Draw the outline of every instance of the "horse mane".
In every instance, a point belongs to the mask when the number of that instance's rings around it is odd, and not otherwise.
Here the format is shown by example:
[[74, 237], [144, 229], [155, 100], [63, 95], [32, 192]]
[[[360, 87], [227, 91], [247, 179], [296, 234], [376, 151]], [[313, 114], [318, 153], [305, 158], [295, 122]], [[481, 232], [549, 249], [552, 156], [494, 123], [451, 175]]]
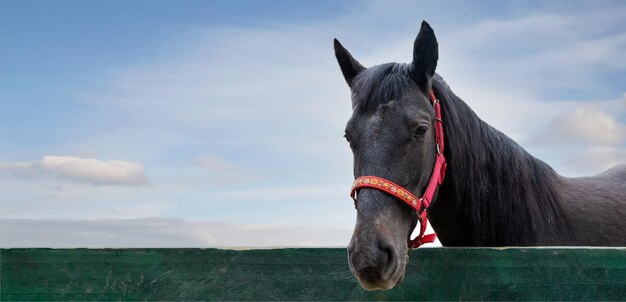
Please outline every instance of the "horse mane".
[[[466, 103], [453, 93], [441, 76], [437, 74], [432, 78], [432, 84], [441, 103], [444, 129], [445, 147], [444, 153], [448, 164], [447, 175], [439, 194], [443, 203], [454, 203], [455, 207], [460, 208], [463, 214], [471, 219], [475, 243], [481, 245], [521, 245], [538, 244], [538, 232], [563, 228], [554, 227], [570, 224], [561, 207], [562, 200], [558, 189], [558, 174], [547, 164], [531, 155], [510, 138], [480, 119]], [[445, 192], [453, 189], [453, 194]]]

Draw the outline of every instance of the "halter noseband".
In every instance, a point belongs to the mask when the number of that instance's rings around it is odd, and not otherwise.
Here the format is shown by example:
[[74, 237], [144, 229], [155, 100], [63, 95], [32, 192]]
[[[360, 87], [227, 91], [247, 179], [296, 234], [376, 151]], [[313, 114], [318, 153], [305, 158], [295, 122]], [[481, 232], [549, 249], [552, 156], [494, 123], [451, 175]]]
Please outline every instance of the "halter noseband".
[[416, 238], [408, 242], [409, 248], [416, 248], [425, 243], [433, 242], [436, 238], [436, 234], [432, 234], [424, 235], [427, 223], [427, 209], [431, 202], [434, 194], [437, 188], [443, 181], [447, 164], [443, 154], [444, 146], [443, 127], [439, 100], [435, 96], [433, 89], [431, 88], [429, 94], [430, 99], [433, 105], [435, 113], [435, 132], [437, 153], [431, 177], [422, 197], [418, 198], [408, 190], [386, 179], [374, 176], [363, 176], [359, 177], [353, 182], [350, 194], [355, 204], [355, 209], [357, 204], [356, 191], [361, 188], [370, 188], [382, 191], [400, 200], [405, 203], [417, 212], [420, 222], [420, 233]]

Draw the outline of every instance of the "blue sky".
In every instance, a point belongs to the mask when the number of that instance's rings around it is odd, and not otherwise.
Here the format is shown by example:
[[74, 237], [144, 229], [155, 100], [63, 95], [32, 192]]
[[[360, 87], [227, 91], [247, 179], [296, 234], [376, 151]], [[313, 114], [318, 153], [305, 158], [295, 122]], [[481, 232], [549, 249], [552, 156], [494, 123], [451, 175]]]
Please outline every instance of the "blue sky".
[[149, 246], [298, 245], [346, 245], [356, 215], [346, 194], [351, 180], [351, 154], [341, 135], [350, 113], [349, 93], [334, 59], [331, 40], [336, 37], [366, 66], [392, 61], [407, 62], [411, 60], [412, 42], [423, 18], [433, 26], [440, 43], [439, 73], [480, 116], [566, 176], [596, 174], [611, 166], [626, 162], [626, 5], [618, 1], [555, 1], [551, 2], [487, 1], [472, 4], [463, 2], [363, 1], [4, 1], [0, 6], [0, 137], [0, 226], [4, 225], [0, 246]]

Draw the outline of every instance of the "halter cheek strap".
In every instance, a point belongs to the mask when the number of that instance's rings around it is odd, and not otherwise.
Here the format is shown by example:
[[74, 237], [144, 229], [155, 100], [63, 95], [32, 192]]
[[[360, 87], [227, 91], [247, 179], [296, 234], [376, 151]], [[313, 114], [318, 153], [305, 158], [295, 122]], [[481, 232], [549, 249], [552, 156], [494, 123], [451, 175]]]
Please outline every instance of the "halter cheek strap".
[[357, 204], [357, 190], [363, 188], [369, 188], [382, 191], [403, 202], [409, 206], [417, 212], [420, 222], [420, 233], [415, 239], [409, 240], [408, 244], [410, 248], [416, 248], [425, 243], [433, 242], [436, 238], [436, 234], [424, 234], [426, 229], [427, 221], [427, 209], [430, 204], [437, 189], [442, 183], [445, 175], [446, 165], [445, 157], [443, 155], [444, 146], [443, 127], [439, 100], [435, 96], [431, 88], [429, 95], [435, 111], [435, 134], [437, 153], [431, 177], [422, 197], [418, 198], [408, 190], [386, 179], [375, 176], [362, 176], [358, 178], [353, 182], [350, 194], [355, 203], [355, 208]]

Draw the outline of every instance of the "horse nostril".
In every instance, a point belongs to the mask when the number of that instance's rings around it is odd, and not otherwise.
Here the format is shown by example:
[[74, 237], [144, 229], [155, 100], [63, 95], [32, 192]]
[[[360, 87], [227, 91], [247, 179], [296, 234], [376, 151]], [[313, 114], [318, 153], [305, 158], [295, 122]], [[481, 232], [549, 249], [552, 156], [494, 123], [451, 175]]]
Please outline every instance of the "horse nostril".
[[396, 252], [393, 246], [385, 244], [385, 245], [380, 246], [381, 252], [384, 260], [383, 265], [383, 274], [385, 277], [389, 277], [395, 274], [398, 265]]

